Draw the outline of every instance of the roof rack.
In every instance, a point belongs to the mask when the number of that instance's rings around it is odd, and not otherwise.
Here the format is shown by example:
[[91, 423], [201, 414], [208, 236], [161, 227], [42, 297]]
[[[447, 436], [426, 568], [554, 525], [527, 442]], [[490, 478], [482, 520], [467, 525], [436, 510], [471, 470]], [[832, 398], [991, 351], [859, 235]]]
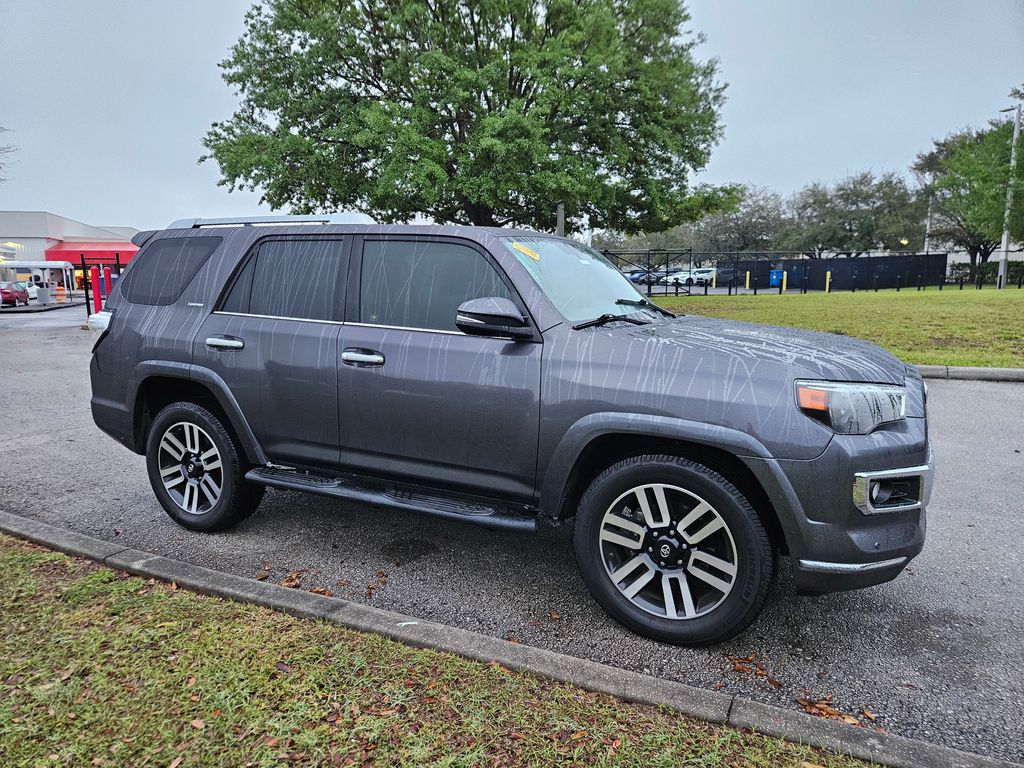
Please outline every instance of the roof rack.
[[318, 215], [278, 215], [198, 219], [180, 219], [172, 222], [166, 229], [181, 229], [222, 226], [243, 226], [277, 224], [377, 224], [375, 220], [364, 213], [351, 212]]

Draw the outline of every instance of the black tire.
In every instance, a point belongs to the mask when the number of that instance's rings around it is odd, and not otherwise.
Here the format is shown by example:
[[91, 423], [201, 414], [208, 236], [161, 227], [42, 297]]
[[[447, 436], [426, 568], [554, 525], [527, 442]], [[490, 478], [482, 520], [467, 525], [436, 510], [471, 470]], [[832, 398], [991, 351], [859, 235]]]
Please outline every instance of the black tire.
[[692, 278], [687, 278], [686, 280], [686, 284], [687, 286], [691, 286], [695, 283], [694, 282]]
[[[592, 481], [580, 501], [574, 527], [574, 546], [578, 566], [589, 591], [611, 617], [639, 634], [667, 643], [689, 646], [703, 646], [721, 643], [743, 632], [760, 613], [777, 570], [777, 554], [756, 511], [734, 485], [717, 472], [692, 460], [670, 455], [640, 455], [613, 464]], [[673, 558], [678, 554], [681, 560], [673, 560], [665, 571], [658, 571], [658, 540], [653, 540], [654, 526], [640, 525], [649, 533], [636, 534], [643, 543], [636, 547], [618, 548], [626, 557], [646, 559], [640, 567], [658, 572], [643, 590], [665, 589], [679, 596], [681, 588], [665, 587], [666, 582], [681, 575], [691, 602], [695, 602], [691, 586], [705, 590], [706, 614], [696, 610], [690, 618], [669, 618], [666, 598], [661, 616], [651, 612], [656, 606], [657, 596], [643, 609], [614, 583], [606, 559], [615, 556], [617, 546], [600, 540], [607, 515], [627, 504], [631, 490], [656, 484], [670, 486], [669, 506], [678, 506], [692, 494], [710, 505], [708, 514], [719, 517], [724, 524], [713, 536], [721, 537], [733, 558], [734, 578], [729, 591], [712, 589], [693, 575], [694, 559], [687, 560], [686, 543], [677, 529], [676, 513], [684, 517], [688, 510], [673, 511], [672, 523], [661, 531], [671, 531], [682, 550], [673, 552]], [[622, 514], [643, 523], [639, 508], [632, 513], [627, 506]], [[689, 545], [689, 557], [694, 557], [700, 544]], [[641, 602], [654, 592], [639, 592]], [[695, 519], [702, 525], [715, 517]], [[605, 526], [604, 531], [622, 531]], [[716, 594], [720, 602], [713, 605]]]
[[[192, 530], [210, 532], [226, 530], [248, 517], [256, 510], [265, 492], [265, 487], [245, 482], [244, 476], [248, 468], [243, 452], [218, 417], [204, 407], [191, 402], [176, 402], [163, 408], [154, 419], [147, 438], [146, 453], [148, 475], [155, 495], [169, 516], [177, 523]], [[208, 439], [217, 452], [220, 464], [217, 468], [201, 474], [195, 488], [192, 492], [199, 501], [194, 512], [187, 509], [176, 496], [176, 489], [165, 488], [165, 478], [170, 471], [169, 483], [178, 479], [173, 470], [174, 456], [169, 452], [177, 449], [174, 445], [169, 449], [161, 445], [170, 429], [172, 438], [183, 429], [194, 430], [183, 425], [193, 425], [202, 431], [204, 447]], [[219, 493], [211, 504], [209, 494], [201, 488], [203, 474], [208, 474], [219, 481]], [[182, 482], [187, 486], [193, 479], [181, 468]], [[177, 438], [177, 447], [181, 447], [183, 441]], [[186, 497], [186, 506], [191, 499], [191, 494]]]

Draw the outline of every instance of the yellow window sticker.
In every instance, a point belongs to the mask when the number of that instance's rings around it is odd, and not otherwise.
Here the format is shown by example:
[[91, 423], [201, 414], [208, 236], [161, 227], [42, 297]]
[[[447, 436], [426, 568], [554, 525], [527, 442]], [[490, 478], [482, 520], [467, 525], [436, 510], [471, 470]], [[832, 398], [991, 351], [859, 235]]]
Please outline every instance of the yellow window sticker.
[[528, 247], [517, 242], [513, 242], [512, 247], [516, 250], [526, 255], [536, 261], [540, 261], [541, 257], [539, 253]]

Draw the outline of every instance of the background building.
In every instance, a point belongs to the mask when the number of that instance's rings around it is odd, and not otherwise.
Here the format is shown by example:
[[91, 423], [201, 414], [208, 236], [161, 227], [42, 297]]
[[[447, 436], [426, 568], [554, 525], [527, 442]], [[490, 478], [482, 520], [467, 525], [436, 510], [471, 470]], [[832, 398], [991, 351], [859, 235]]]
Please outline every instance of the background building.
[[81, 284], [82, 277], [80, 265], [84, 259], [87, 266], [96, 265], [113, 267], [117, 264], [124, 265], [139, 249], [129, 241], [140, 230], [130, 227], [118, 226], [104, 227], [89, 225], [46, 211], [0, 211], [0, 258], [7, 262], [69, 262], [76, 267], [75, 274], [77, 285]]

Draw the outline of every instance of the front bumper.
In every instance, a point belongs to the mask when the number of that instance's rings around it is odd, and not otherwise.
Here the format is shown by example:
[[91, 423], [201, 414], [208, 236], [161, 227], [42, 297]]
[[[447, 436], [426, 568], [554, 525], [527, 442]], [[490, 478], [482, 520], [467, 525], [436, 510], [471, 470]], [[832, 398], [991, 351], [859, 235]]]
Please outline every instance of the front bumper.
[[[865, 436], [836, 435], [821, 456], [809, 461], [781, 460], [747, 460], [748, 465], [762, 483], [776, 509], [794, 567], [795, 586], [802, 592], [822, 593], [870, 586], [894, 579], [923, 548], [926, 530], [926, 508], [931, 492], [934, 467], [925, 418], [909, 418], [900, 423]], [[881, 482], [880, 490], [898, 488], [888, 501], [881, 492], [872, 501], [872, 486]]]

